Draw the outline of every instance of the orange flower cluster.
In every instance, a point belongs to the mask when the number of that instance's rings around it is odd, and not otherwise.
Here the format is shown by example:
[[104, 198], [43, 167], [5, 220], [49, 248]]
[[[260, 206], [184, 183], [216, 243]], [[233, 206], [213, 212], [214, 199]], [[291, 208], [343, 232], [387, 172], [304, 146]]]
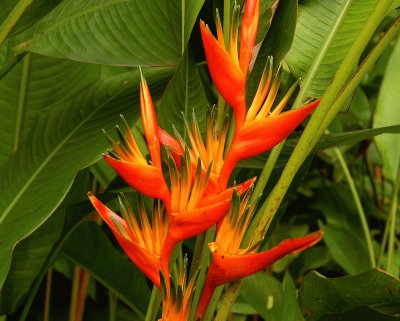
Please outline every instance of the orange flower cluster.
[[[174, 138], [158, 126], [154, 106], [147, 83], [142, 77], [140, 89], [140, 106], [144, 132], [149, 154], [149, 160], [142, 154], [126, 122], [123, 129], [116, 127], [120, 143], [110, 140], [113, 150], [103, 157], [126, 183], [141, 194], [155, 199], [150, 220], [142, 200], [137, 207], [137, 214], [122, 194], [119, 198], [121, 216], [115, 213], [89, 193], [89, 198], [95, 208], [111, 229], [121, 247], [135, 264], [163, 293], [163, 320], [187, 320], [194, 286], [193, 279], [186, 288], [185, 273], [181, 271], [177, 287], [170, 280], [168, 263], [172, 252], [177, 243], [202, 233], [217, 223], [218, 227], [215, 241], [209, 244], [213, 259], [209, 269], [197, 312], [198, 319], [203, 316], [214, 290], [218, 286], [260, 271], [285, 255], [301, 251], [313, 245], [321, 239], [323, 233], [317, 232], [304, 237], [285, 241], [269, 251], [256, 254], [256, 247], [242, 249], [241, 244], [256, 205], [248, 203], [255, 178], [228, 188], [232, 171], [239, 161], [265, 152], [287, 137], [318, 104], [318, 100], [296, 110], [282, 112], [294, 88], [272, 109], [279, 87], [279, 75], [273, 75], [271, 58], [267, 64], [251, 106], [246, 107], [246, 80], [257, 34], [260, 6], [259, 0], [246, 0], [240, 31], [240, 46], [238, 42], [240, 9], [236, 8], [233, 17], [229, 49], [225, 48], [221, 23], [217, 15], [217, 40], [204, 23], [199, 23], [210, 74], [218, 91], [234, 111], [235, 121], [234, 135], [231, 144], [227, 144], [227, 135], [230, 125], [229, 120], [219, 129], [215, 121], [215, 110], [210, 112], [204, 140], [194, 116], [192, 124], [185, 120], [188, 139], [188, 144], [178, 135]], [[163, 173], [163, 166], [169, 170]], [[163, 149], [165, 157], [160, 156]]]

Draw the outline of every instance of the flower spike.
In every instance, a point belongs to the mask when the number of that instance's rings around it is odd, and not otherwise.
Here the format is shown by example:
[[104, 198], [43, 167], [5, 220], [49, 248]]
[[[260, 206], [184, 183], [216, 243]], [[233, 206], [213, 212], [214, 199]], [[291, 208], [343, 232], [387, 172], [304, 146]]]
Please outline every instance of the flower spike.
[[235, 114], [236, 128], [244, 123], [246, 112], [246, 79], [258, 29], [260, 6], [259, 0], [247, 0], [245, 6], [240, 33], [240, 46], [238, 54], [238, 41], [240, 10], [240, 6], [234, 6], [230, 34], [229, 53], [225, 48], [223, 40], [221, 23], [217, 11], [216, 18], [217, 32], [218, 40], [216, 40], [206, 25], [201, 20], [200, 27], [201, 33], [208, 66], [212, 79], [220, 94], [233, 109]]

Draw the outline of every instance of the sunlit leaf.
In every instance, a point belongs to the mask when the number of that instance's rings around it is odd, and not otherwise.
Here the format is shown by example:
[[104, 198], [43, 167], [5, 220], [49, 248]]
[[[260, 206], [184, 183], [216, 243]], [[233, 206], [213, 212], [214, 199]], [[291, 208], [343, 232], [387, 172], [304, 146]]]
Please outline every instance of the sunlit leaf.
[[[138, 108], [133, 107], [139, 103], [138, 91], [139, 77], [139, 72], [132, 72], [103, 81], [98, 81], [81, 93], [66, 101], [58, 102], [52, 106], [51, 112], [45, 114], [38, 121], [28, 137], [20, 147], [0, 168], [0, 190], [4, 191], [0, 200], [0, 235], [9, 235], [0, 244], [0, 255], [2, 262], [0, 269], [0, 285], [2, 285], [9, 268], [12, 250], [15, 244], [28, 235], [44, 222], [58, 206], [70, 187], [73, 179], [78, 170], [89, 165], [98, 159], [108, 146], [107, 142], [101, 132], [101, 128], [110, 129], [118, 122], [120, 112], [125, 114], [128, 120], [132, 120], [132, 114], [138, 115]], [[162, 69], [148, 73], [147, 77], [150, 84], [157, 78], [157, 88], [153, 88], [153, 96], [163, 87], [170, 74], [169, 70]]]
[[[400, 124], [400, 92], [398, 86], [400, 82], [400, 73], [397, 71], [400, 70], [400, 41], [398, 41], [387, 65], [379, 95], [373, 125], [375, 127], [379, 127], [391, 125], [396, 125]], [[400, 148], [393, 148], [393, 146], [400, 146], [400, 134], [395, 135], [384, 135], [374, 138], [383, 160], [384, 166], [384, 172], [386, 176], [394, 181], [397, 176], [400, 165]]]
[[[337, 19], [342, 8], [348, 0], [344, 1], [338, 0], [329, 1], [321, 0], [307, 0], [299, 2], [299, 13], [297, 26], [292, 48], [287, 55], [286, 59], [292, 72], [298, 77], [304, 78], [327, 36]], [[375, 0], [356, 0], [351, 2], [350, 6], [346, 15], [322, 61], [306, 95], [312, 97], [321, 97], [327, 87], [332, 79], [337, 69], [351, 45], [366, 21], [377, 1]]]
[[[14, 49], [18, 52], [29, 51], [49, 56], [99, 64], [134, 66], [161, 66], [177, 64], [188, 39], [195, 20], [201, 7], [201, 2], [188, 5], [184, 12], [184, 31], [182, 32], [182, 16], [181, 1], [153, 0], [149, 1], [131, 0], [89, 0], [85, 1], [75, 0], [65, 0], [35, 26], [35, 35]], [[182, 42], [182, 34], [184, 38]]]

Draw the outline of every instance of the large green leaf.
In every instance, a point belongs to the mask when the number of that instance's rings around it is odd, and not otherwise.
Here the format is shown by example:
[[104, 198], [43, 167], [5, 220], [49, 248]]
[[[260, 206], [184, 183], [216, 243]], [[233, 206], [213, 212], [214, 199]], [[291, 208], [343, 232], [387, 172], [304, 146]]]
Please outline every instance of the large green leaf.
[[[292, 47], [286, 58], [290, 68], [297, 77], [305, 77], [309, 69], [331, 29], [338, 17], [343, 5], [350, 0], [334, 0], [330, 1], [324, 0], [307, 0], [299, 2], [299, 13], [297, 27]], [[333, 77], [339, 65], [363, 26], [370, 13], [377, 1], [375, 0], [352, 0], [345, 18], [328, 49], [308, 90], [304, 96], [317, 97], [322, 96]]]
[[[400, 126], [400, 92], [399, 88], [400, 78], [400, 41], [398, 40], [387, 65], [379, 95], [373, 125], [374, 127], [378, 127], [392, 125], [396, 125]], [[400, 148], [392, 148], [395, 146], [400, 146], [400, 134], [395, 135], [384, 135], [374, 138], [383, 160], [384, 166], [384, 172], [386, 176], [394, 181], [399, 170], [400, 162]]]
[[206, 114], [208, 106], [209, 105], [204, 90], [197, 68], [190, 55], [186, 52], [183, 57], [177, 70], [172, 80], [168, 86], [161, 102], [159, 115], [158, 116], [158, 121], [161, 127], [172, 134], [173, 132], [172, 124], [176, 127], [181, 134], [184, 132], [184, 122], [182, 116], [182, 112], [188, 120], [190, 119], [193, 111], [201, 129], [205, 129]]
[[5, 312], [8, 314], [14, 313], [16, 309], [21, 302], [29, 293], [29, 297], [34, 297], [41, 281], [47, 270], [51, 267], [61, 245], [72, 229], [84, 218], [86, 214], [92, 212], [92, 206], [89, 210], [81, 206], [77, 206], [77, 203], [87, 200], [87, 192], [90, 188], [91, 182], [88, 170], [84, 170], [77, 175], [69, 193], [63, 201], [61, 205], [49, 219], [35, 231], [25, 239], [20, 242], [14, 249], [10, 271], [0, 293], [0, 313]]
[[100, 228], [96, 223], [87, 222], [81, 224], [70, 237], [64, 246], [62, 251], [65, 256], [91, 273], [96, 279], [102, 283], [116, 294], [138, 314], [144, 317], [150, 297], [150, 292], [142, 273], [129, 261], [116, 251]]
[[346, 277], [329, 279], [316, 272], [312, 272], [305, 278], [304, 282], [299, 291], [299, 303], [304, 315], [308, 321], [316, 321], [321, 319], [325, 314], [338, 314], [358, 307], [379, 305], [384, 304], [394, 304], [400, 307], [400, 280], [380, 270], [371, 270], [357, 275]]
[[[101, 128], [110, 129], [116, 123], [120, 113], [124, 114], [131, 120], [139, 99], [138, 95], [139, 73], [135, 71], [95, 83], [79, 94], [65, 101], [58, 102], [51, 106], [52, 111], [43, 115], [38, 121], [33, 129], [21, 146], [0, 168], [0, 190], [3, 191], [0, 201], [0, 234], [2, 238], [0, 245], [0, 255], [2, 263], [0, 267], [0, 285], [2, 285], [9, 268], [12, 250], [16, 243], [28, 235], [44, 222], [60, 203], [67, 192], [77, 171], [94, 162], [107, 147], [108, 145], [101, 133]], [[153, 88], [153, 95], [157, 93], [171, 74], [170, 69], [158, 69], [155, 71], [149, 70], [147, 79], [151, 85], [157, 78], [157, 88]]]
[[[50, 112], [52, 107], [60, 101], [71, 98], [78, 94], [81, 90], [97, 80], [100, 70], [99, 66], [79, 63], [71, 61], [52, 58], [32, 54], [27, 56], [14, 67], [4, 78], [0, 80], [0, 124], [0, 164], [4, 162], [18, 147], [27, 136], [32, 127], [37, 120], [38, 116]], [[9, 48], [16, 42], [13, 38], [4, 46], [0, 47], [0, 61], [8, 55]]]
[[[17, 52], [30, 51], [50, 56], [100, 64], [135, 66], [155, 66], [177, 64], [192, 28], [200, 7], [200, 3], [186, 6], [184, 21], [184, 31], [182, 32], [182, 1], [156, 0], [143, 1], [139, 0], [65, 0], [37, 24], [35, 35], [17, 47]], [[182, 42], [182, 33], [184, 37]]]

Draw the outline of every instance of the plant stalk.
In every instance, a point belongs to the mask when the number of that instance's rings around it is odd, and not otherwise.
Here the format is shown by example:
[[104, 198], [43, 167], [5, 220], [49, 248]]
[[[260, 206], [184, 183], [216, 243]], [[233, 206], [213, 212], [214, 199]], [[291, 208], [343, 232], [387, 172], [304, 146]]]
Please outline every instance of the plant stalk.
[[362, 227], [366, 244], [367, 246], [371, 268], [374, 268], [376, 265], [376, 261], [372, 242], [372, 238], [370, 233], [368, 224], [366, 216], [358, 193], [355, 184], [348, 167], [342, 153], [338, 148], [333, 148], [334, 152], [338, 160], [344, 174], [349, 185], [359, 217]]
[[396, 220], [398, 205], [398, 201], [400, 186], [400, 165], [397, 172], [397, 177], [394, 188], [393, 193], [392, 201], [390, 209], [389, 217], [390, 225], [389, 235], [388, 248], [388, 254], [387, 271], [392, 274], [398, 277], [396, 270], [394, 259], [395, 244], [396, 232]]
[[149, 304], [145, 319], [145, 321], [153, 321], [156, 319], [158, 311], [160, 307], [161, 303], [161, 296], [159, 290], [154, 284], [153, 287]]
[[9, 33], [18, 21], [25, 11], [33, 1], [34, 0], [20, 0], [16, 5], [9, 15], [6, 18], [3, 22], [0, 27], [0, 45], [1, 45], [8, 35]]
[[45, 298], [44, 302], [44, 306], [43, 321], [49, 321], [50, 311], [51, 294], [52, 282], [52, 268], [50, 268], [47, 273], [46, 282]]

